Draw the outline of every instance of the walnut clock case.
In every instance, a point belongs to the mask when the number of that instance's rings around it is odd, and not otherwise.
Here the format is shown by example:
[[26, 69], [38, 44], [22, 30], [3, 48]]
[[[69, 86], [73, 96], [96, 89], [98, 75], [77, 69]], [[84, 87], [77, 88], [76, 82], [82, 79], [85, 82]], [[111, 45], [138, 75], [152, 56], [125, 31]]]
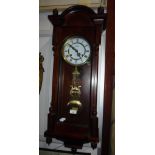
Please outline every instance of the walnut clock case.
[[90, 8], [85, 6], [77, 5], [67, 9], [59, 15], [56, 9], [53, 11], [53, 15], [49, 15], [48, 17], [50, 21], [54, 26], [53, 31], [53, 39], [54, 63], [53, 74], [52, 95], [51, 108], [50, 106], [48, 117], [48, 126], [45, 132], [46, 141], [49, 145], [51, 143], [53, 138], [63, 141], [65, 146], [71, 148], [73, 152], [77, 149], [81, 149], [84, 143], [91, 143], [92, 148], [96, 148], [99, 140], [98, 135], [97, 103], [98, 65], [98, 58], [99, 46], [101, 42], [101, 34], [105, 27], [105, 20], [106, 16], [103, 8], [98, 8], [98, 12], [96, 13]]

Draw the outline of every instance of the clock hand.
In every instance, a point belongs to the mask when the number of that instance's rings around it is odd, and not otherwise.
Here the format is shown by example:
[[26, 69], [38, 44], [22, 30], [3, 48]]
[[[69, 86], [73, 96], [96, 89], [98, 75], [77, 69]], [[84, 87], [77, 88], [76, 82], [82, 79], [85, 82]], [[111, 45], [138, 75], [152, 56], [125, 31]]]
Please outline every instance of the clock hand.
[[82, 61], [82, 58], [80, 53], [77, 53], [77, 54], [80, 58]]
[[82, 61], [82, 59], [81, 55], [78, 51], [78, 50], [71, 45], [67, 43], [77, 54], [77, 56], [79, 56]]
[[72, 46], [73, 45], [68, 44], [77, 54], [78, 52], [79, 51]]

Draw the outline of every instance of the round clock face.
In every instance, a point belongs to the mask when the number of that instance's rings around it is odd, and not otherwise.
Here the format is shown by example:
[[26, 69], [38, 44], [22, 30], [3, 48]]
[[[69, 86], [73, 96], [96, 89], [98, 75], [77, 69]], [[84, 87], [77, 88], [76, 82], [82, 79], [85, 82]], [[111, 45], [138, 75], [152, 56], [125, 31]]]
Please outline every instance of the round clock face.
[[64, 43], [63, 45], [62, 52], [63, 57], [66, 62], [72, 65], [77, 66], [85, 64], [88, 60], [90, 56], [91, 50], [90, 45], [87, 40], [81, 37], [79, 37], [75, 36], [75, 37], [68, 38]]

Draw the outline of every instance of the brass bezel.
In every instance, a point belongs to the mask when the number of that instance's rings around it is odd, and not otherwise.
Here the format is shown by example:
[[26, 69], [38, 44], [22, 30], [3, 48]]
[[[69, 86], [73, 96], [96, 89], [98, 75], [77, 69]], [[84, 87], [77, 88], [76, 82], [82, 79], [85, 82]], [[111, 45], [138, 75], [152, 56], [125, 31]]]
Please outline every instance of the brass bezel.
[[[85, 38], [81, 36], [77, 35], [72, 35], [74, 36], [70, 36], [64, 39], [61, 49], [62, 56], [66, 63], [70, 64], [72, 66], [81, 66], [87, 63], [90, 58], [92, 50], [91, 51], [91, 46], [88, 40]], [[84, 63], [78, 64], [73, 64], [68, 61], [64, 55], [64, 48], [67, 41], [68, 40], [73, 38], [81, 38], [86, 41], [90, 48], [90, 54], [86, 61]]]

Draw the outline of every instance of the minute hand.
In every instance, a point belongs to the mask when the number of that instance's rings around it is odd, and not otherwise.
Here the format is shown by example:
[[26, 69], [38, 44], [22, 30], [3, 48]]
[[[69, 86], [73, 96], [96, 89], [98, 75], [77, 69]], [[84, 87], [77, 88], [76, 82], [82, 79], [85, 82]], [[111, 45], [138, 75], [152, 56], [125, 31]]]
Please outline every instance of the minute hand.
[[79, 56], [82, 61], [81, 55], [76, 48], [75, 49], [72, 45], [68, 44], [77, 54], [77, 56]]
[[74, 51], [78, 53], [78, 50], [72, 46], [73, 45], [68, 44]]

